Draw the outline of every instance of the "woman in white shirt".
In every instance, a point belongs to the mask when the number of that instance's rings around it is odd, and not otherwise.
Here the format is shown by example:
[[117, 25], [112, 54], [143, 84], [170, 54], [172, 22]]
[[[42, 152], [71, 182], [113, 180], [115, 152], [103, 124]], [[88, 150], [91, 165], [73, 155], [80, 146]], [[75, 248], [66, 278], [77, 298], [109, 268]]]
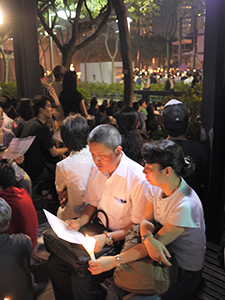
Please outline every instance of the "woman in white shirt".
[[64, 143], [70, 151], [70, 155], [58, 163], [57, 162], [56, 171], [55, 183], [59, 198], [60, 204], [57, 215], [60, 219], [65, 220], [78, 217], [80, 216], [85, 206], [83, 200], [83, 196], [86, 186], [91, 167], [93, 164], [92, 156], [87, 145], [87, 140], [89, 129], [86, 119], [79, 114], [75, 114], [67, 117], [63, 122], [61, 129], [61, 136]]
[[[165, 246], [172, 243], [175, 256], [181, 273], [177, 283], [161, 295], [150, 296], [142, 295], [137, 295], [129, 298], [133, 300], [148, 300], [152, 299], [163, 300], [177, 300], [186, 299], [197, 287], [200, 281], [204, 264], [205, 244], [206, 244], [204, 215], [201, 202], [194, 190], [190, 188], [182, 177], [189, 175], [193, 168], [193, 164], [190, 158], [184, 158], [182, 149], [172, 141], [166, 140], [162, 140], [144, 144], [141, 152], [145, 162], [144, 172], [147, 180], [152, 186], [149, 192], [144, 214], [141, 224], [140, 231], [142, 238], [142, 243], [120, 254], [120, 259], [117, 257], [111, 257], [101, 258], [95, 261], [90, 261], [90, 270], [94, 275], [115, 267], [119, 264], [134, 261], [143, 258], [148, 254], [154, 261], [161, 261], [170, 266], [169, 258], [170, 254]], [[121, 299], [127, 292], [120, 289], [112, 285], [108, 292], [107, 300], [112, 299]], [[153, 236], [155, 222], [161, 224], [162, 228]]]

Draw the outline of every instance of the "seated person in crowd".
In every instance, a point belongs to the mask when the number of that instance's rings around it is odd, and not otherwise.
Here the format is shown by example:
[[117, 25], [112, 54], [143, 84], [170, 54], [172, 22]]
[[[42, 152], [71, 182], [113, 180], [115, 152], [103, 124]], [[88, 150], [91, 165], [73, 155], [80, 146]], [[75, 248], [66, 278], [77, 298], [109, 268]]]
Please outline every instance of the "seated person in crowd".
[[33, 113], [31, 103], [31, 99], [29, 99], [25, 98], [20, 100], [17, 106], [17, 111], [18, 115], [14, 120], [13, 126], [12, 130], [16, 137], [20, 138], [25, 123], [33, 117]]
[[[115, 241], [123, 240], [128, 229], [132, 224], [136, 224], [140, 222], [143, 214], [147, 194], [150, 187], [143, 173], [143, 167], [130, 159], [123, 153], [121, 145], [122, 141], [119, 131], [114, 126], [108, 125], [99, 125], [92, 130], [88, 138], [88, 145], [95, 164], [92, 166], [83, 200], [87, 205], [79, 219], [66, 221], [68, 225], [68, 229], [78, 229], [87, 223], [96, 208], [104, 210], [108, 216], [111, 233], [107, 232], [99, 235], [95, 235], [96, 243], [95, 248], [95, 252], [99, 252], [106, 244], [110, 245]], [[104, 299], [105, 291], [101, 294], [101, 288], [100, 284], [107, 276], [110, 277], [112, 273], [106, 273], [100, 276], [92, 276], [88, 269], [85, 276], [80, 278], [76, 274], [76, 270], [70, 265], [55, 255], [51, 253], [48, 262], [50, 273], [56, 300], [60, 300], [65, 299], [70, 300], [74, 299], [81, 300]], [[105, 226], [105, 218], [100, 213], [99, 217]]]
[[7, 115], [11, 108], [11, 100], [7, 95], [4, 95], [0, 96], [0, 107], [2, 108], [3, 112], [3, 127], [11, 130], [13, 125], [14, 120], [9, 117]]
[[0, 106], [0, 145], [6, 147], [8, 147], [11, 141], [15, 136], [11, 129], [6, 128], [3, 126], [5, 117], [5, 114], [2, 108]]
[[[7, 232], [9, 227], [12, 216], [12, 210], [9, 205], [4, 199], [0, 198], [0, 271], [0, 299], [14, 299], [33, 300], [35, 299], [32, 284], [32, 279], [30, 271], [30, 263], [32, 248], [32, 244], [31, 240], [28, 236], [21, 233], [9, 235]], [[19, 219], [18, 222], [22, 222]]]
[[[142, 295], [133, 296], [128, 299], [135, 300], [168, 300], [185, 299], [193, 293], [200, 282], [204, 264], [204, 257], [206, 245], [204, 215], [201, 202], [194, 190], [186, 183], [182, 176], [185, 176], [193, 170], [193, 161], [185, 159], [182, 149], [172, 141], [166, 140], [162, 140], [145, 144], [142, 149], [142, 152], [145, 163], [144, 172], [147, 180], [152, 186], [149, 192], [140, 228], [140, 232], [143, 242], [120, 254], [119, 258], [114, 256], [102, 257], [95, 261], [89, 261], [90, 269], [93, 275], [96, 275], [116, 267], [118, 265], [138, 260], [149, 255], [154, 261], [161, 262], [161, 261], [170, 266], [169, 258], [170, 254], [165, 246], [172, 243], [173, 251], [180, 269], [180, 275], [177, 282], [163, 294], [154, 296]], [[112, 284], [108, 291], [107, 300], [117, 300], [122, 299], [128, 292], [121, 289]], [[161, 229], [153, 236], [155, 223], [162, 225]]]
[[56, 164], [59, 160], [59, 156], [68, 151], [68, 149], [64, 147], [62, 148], [55, 148], [50, 132], [49, 128], [46, 124], [46, 121], [52, 117], [52, 108], [50, 100], [47, 96], [37, 96], [33, 101], [33, 109], [34, 117], [26, 123], [24, 127], [22, 132], [21, 137], [35, 136], [36, 137], [32, 144], [28, 150], [25, 154], [24, 168], [30, 177], [32, 181], [35, 179], [41, 179], [54, 178]]
[[68, 116], [63, 122], [61, 129], [61, 136], [65, 146], [69, 149], [70, 153], [68, 157], [57, 163], [55, 183], [59, 198], [60, 204], [57, 215], [60, 219], [65, 220], [75, 218], [80, 216], [85, 206], [83, 200], [83, 196], [86, 186], [91, 167], [93, 164], [92, 156], [87, 145], [87, 139], [89, 131], [88, 125], [86, 119], [77, 113], [76, 115]]
[[203, 144], [186, 139], [185, 133], [187, 129], [189, 120], [189, 115], [187, 107], [181, 102], [175, 99], [171, 100], [164, 106], [162, 118], [163, 125], [166, 130], [168, 135], [167, 139], [172, 140], [180, 146], [183, 150], [184, 154], [189, 156], [193, 159], [195, 166], [195, 171], [189, 176], [185, 179], [190, 186], [195, 190], [202, 201], [204, 206], [204, 199], [207, 192], [208, 166], [209, 158], [207, 150]]
[[90, 102], [90, 108], [88, 110], [88, 114], [91, 115], [96, 116], [98, 113], [99, 115], [98, 102], [96, 97], [93, 97]]
[[15, 187], [15, 174], [14, 170], [11, 165], [7, 162], [2, 160], [0, 163], [0, 195], [10, 206], [12, 210], [12, 218], [9, 227], [6, 232], [10, 234], [23, 233], [27, 235], [31, 238], [33, 246], [33, 252], [37, 244], [38, 223], [37, 214], [35, 209], [31, 198], [25, 189]]
[[[28, 175], [19, 165], [23, 163], [24, 159], [24, 158], [23, 154], [18, 157], [14, 159], [16, 160], [12, 159], [8, 160], [8, 161], [12, 166], [14, 169], [16, 177], [16, 186], [18, 187], [22, 187], [26, 189], [31, 196], [32, 192], [32, 186], [31, 181]], [[0, 160], [2, 159], [4, 152], [9, 145], [11, 141], [15, 136], [13, 132], [9, 129], [2, 127], [3, 123], [3, 118], [4, 120], [2, 108], [0, 106]]]
[[140, 164], [142, 163], [141, 150], [143, 144], [147, 141], [147, 136], [145, 139], [137, 129], [139, 126], [139, 121], [137, 112], [132, 108], [128, 106], [125, 106], [116, 115], [117, 125], [122, 137], [122, 147], [124, 152], [127, 156]]
[[[24, 159], [24, 157], [25, 156], [21, 155], [19, 157], [14, 160], [15, 159], [8, 159], [7, 162], [13, 167], [15, 174], [16, 183], [16, 187], [20, 187], [26, 189], [30, 196], [32, 196], [32, 185], [31, 180], [27, 173], [21, 168], [20, 167], [17, 163], [23, 163]], [[6, 147], [0, 146], [0, 161], [2, 160], [4, 155], [7, 150]]]

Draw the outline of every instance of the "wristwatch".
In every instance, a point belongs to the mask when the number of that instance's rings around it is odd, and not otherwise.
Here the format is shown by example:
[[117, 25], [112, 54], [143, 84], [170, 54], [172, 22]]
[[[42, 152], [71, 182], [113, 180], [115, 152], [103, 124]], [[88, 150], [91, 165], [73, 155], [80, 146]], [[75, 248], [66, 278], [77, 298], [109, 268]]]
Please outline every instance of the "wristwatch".
[[142, 243], [144, 243], [145, 239], [149, 236], [154, 237], [152, 233], [148, 233], [142, 236]]
[[108, 245], [112, 245], [114, 242], [114, 240], [110, 232], [104, 231], [104, 233], [106, 237], [105, 243]]

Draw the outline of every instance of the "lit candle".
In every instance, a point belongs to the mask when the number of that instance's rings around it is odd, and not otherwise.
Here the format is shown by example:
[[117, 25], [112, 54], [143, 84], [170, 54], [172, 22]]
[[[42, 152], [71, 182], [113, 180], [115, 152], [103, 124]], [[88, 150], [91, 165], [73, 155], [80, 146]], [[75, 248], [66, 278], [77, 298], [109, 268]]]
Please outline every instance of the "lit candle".
[[86, 237], [83, 243], [82, 244], [86, 250], [89, 254], [91, 258], [91, 260], [94, 260], [92, 261], [96, 260], [95, 257], [94, 253], [94, 249], [96, 241], [94, 237], [89, 237], [87, 234]]

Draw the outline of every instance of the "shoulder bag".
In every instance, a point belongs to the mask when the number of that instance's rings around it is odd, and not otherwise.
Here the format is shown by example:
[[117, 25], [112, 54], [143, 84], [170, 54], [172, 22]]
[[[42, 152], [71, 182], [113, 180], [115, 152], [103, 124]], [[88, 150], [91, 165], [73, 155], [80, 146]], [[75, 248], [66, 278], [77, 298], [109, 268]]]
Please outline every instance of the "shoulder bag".
[[[114, 281], [116, 285], [120, 288], [135, 294], [146, 294], [150, 295], [161, 294], [168, 290], [169, 287], [176, 282], [178, 275], [178, 268], [175, 257], [171, 252], [171, 247], [167, 247], [173, 257], [169, 260], [172, 264], [172, 267], [167, 266], [161, 262], [159, 263], [152, 260], [149, 256], [144, 258], [137, 261], [132, 262], [120, 265], [120, 267], [116, 267], [114, 273]], [[126, 234], [124, 246], [121, 252], [125, 251], [141, 242], [141, 238], [139, 230], [139, 225], [132, 225]]]

